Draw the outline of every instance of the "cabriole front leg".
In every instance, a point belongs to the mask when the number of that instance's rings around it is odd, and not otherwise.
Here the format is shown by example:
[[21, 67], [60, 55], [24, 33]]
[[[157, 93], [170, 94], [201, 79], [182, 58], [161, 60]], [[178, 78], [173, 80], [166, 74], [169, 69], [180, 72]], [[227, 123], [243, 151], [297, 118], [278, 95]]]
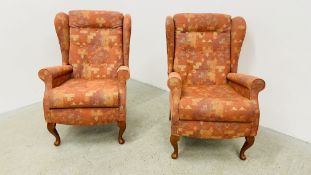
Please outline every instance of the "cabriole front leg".
[[171, 154], [171, 158], [173, 159], [177, 159], [178, 157], [178, 141], [180, 140], [180, 136], [176, 135], [171, 135], [170, 138], [170, 142], [174, 149], [173, 153]]
[[118, 140], [119, 144], [124, 144], [125, 142], [125, 140], [123, 138], [123, 134], [126, 128], [126, 122], [124, 121], [120, 121], [118, 122], [117, 122], [119, 129]]
[[54, 144], [55, 146], [59, 146], [61, 142], [60, 137], [56, 129], [56, 123], [47, 123], [47, 128], [50, 133], [55, 136], [55, 140]]
[[254, 136], [246, 136], [245, 138], [245, 142], [242, 148], [241, 147], [240, 155], [240, 159], [242, 160], [246, 160], [245, 151], [248, 149], [254, 144], [255, 138]]

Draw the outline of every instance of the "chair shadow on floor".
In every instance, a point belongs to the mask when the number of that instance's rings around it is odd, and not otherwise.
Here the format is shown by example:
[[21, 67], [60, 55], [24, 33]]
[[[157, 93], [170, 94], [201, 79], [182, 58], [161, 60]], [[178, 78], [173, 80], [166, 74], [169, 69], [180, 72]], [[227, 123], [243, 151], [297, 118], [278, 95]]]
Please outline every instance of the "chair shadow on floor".
[[[182, 137], [179, 143], [180, 148], [179, 153], [180, 158], [188, 160], [204, 161], [208, 159], [219, 161], [236, 161], [240, 160], [239, 155], [241, 149], [244, 142], [245, 141], [243, 137], [239, 138], [221, 140], [205, 139], [199, 139], [186, 137]], [[285, 141], [278, 141], [279, 138], [270, 134], [269, 131], [264, 130], [264, 131], [259, 133], [259, 134], [256, 138], [254, 145], [248, 150], [247, 149], [246, 155], [250, 157], [247, 161], [255, 160], [257, 161], [261, 159], [261, 161], [269, 160], [269, 162], [278, 162], [278, 156], [285, 148], [278, 143], [282, 143]]]
[[100, 125], [90, 126], [64, 126], [67, 128], [62, 130], [64, 132], [60, 131], [60, 135], [62, 140], [62, 143], [69, 143], [76, 144], [74, 143], [81, 144], [88, 144], [103, 143], [105, 142], [110, 143], [114, 143], [118, 144], [117, 138], [119, 129], [115, 123], [111, 123], [111, 124]]
[[197, 161], [201, 161], [209, 159], [214, 160], [223, 161], [223, 160], [236, 158], [236, 160], [239, 160], [239, 153], [244, 141], [242, 138], [238, 139], [227, 139], [223, 140], [211, 139], [200, 139], [196, 138], [182, 137], [179, 144], [180, 150], [179, 152], [180, 158], [185, 159], [193, 160], [194, 159]]

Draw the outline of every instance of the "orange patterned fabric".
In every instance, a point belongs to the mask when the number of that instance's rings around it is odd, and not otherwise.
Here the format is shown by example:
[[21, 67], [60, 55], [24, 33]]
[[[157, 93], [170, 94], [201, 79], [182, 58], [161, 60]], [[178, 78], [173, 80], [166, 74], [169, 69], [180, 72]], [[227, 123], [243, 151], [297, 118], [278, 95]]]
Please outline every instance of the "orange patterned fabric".
[[166, 31], [167, 47], [168, 63], [168, 74], [172, 72], [173, 70], [174, 51], [174, 39], [175, 35], [174, 26], [174, 22], [172, 17], [168, 16], [166, 19]]
[[251, 132], [252, 132], [252, 123], [237, 123], [231, 122], [233, 123], [225, 122], [213, 122], [193, 121], [179, 121], [176, 126], [172, 127], [172, 131], [173, 133], [178, 135], [191, 137], [200, 138], [222, 139], [233, 138], [246, 136], [253, 136]]
[[127, 66], [120, 66], [117, 71], [118, 80], [123, 81], [124, 81], [128, 80], [130, 76], [129, 69]]
[[[116, 72], [119, 67], [124, 64], [123, 61], [123, 31], [122, 27], [123, 21], [123, 15], [118, 13], [103, 12], [75, 11], [71, 11], [69, 14], [70, 36], [69, 62], [73, 67], [73, 76], [76, 78], [96, 79], [101, 78], [116, 78]], [[109, 20], [109, 22], [104, 22]]]
[[131, 16], [127, 14], [124, 16], [123, 25], [123, 49], [124, 65], [128, 67], [129, 67], [129, 55], [130, 47], [129, 49], [130, 44], [131, 28]]
[[67, 65], [69, 62], [69, 47], [70, 43], [69, 42], [69, 16], [66, 14], [62, 12], [56, 15], [54, 21], [55, 29], [58, 37], [62, 55], [62, 63], [63, 65]]
[[109, 123], [119, 121], [125, 121], [119, 119], [119, 109], [117, 108], [73, 108], [71, 109], [53, 109], [50, 111], [50, 115], [48, 119], [47, 118], [47, 122], [52, 123], [66, 124], [77, 125], [96, 125]]
[[227, 77], [229, 85], [239, 93], [243, 96], [253, 101], [258, 101], [258, 96], [259, 92], [265, 88], [265, 81], [259, 78], [252, 76], [243, 74], [235, 73], [229, 73]]
[[168, 83], [170, 90], [170, 108], [172, 117], [171, 132], [172, 135], [202, 138], [215, 138], [215, 139], [240, 137], [247, 136], [256, 136], [259, 123], [259, 112], [258, 95], [260, 91], [264, 89], [265, 84], [263, 80], [255, 77], [236, 73], [238, 64], [238, 60], [246, 29], [246, 25], [244, 19], [240, 17], [232, 18], [228, 15], [207, 13], [205, 14], [185, 13], [187, 14], [178, 14], [173, 17], [167, 17], [166, 26], [168, 65], [169, 76]]
[[231, 20], [230, 16], [215, 14], [179, 14], [174, 16], [175, 28], [175, 55], [173, 68], [175, 72], [178, 72], [182, 78], [184, 85], [223, 84], [226, 84], [226, 76], [230, 70], [230, 36]]
[[123, 16], [120, 12], [102, 11], [92, 11], [78, 10], [76, 11], [70, 11], [68, 15], [64, 13], [58, 13], [55, 18], [55, 27], [62, 53], [63, 66], [58, 66], [46, 68], [39, 71], [39, 77], [45, 82], [45, 92], [43, 101], [45, 120], [50, 123], [55, 123], [79, 125], [91, 125], [121, 121], [125, 121], [126, 115], [126, 80], [130, 78], [129, 67], [129, 50], [131, 27], [131, 19], [129, 15]]
[[182, 91], [182, 95], [180, 100], [179, 105], [180, 120], [206, 121], [231, 122], [250, 122], [254, 120], [256, 115], [254, 114], [258, 111], [256, 102], [253, 102], [237, 93], [237, 92], [228, 85], [212, 85], [208, 86], [200, 86], [184, 87]]
[[186, 32], [230, 32], [231, 26], [231, 17], [228, 15], [221, 14], [205, 13], [180, 13], [182, 14], [178, 14], [174, 15], [175, 29], [175, 31]]
[[38, 74], [40, 79], [44, 81], [46, 85], [46, 89], [48, 89], [59, 86], [61, 84], [71, 78], [72, 72], [73, 70], [71, 65], [65, 65], [61, 66], [57, 66], [45, 68], [40, 70]]
[[82, 79], [72, 79], [67, 81], [58, 87], [51, 90], [50, 96], [50, 108], [67, 108], [90, 107], [119, 107], [119, 93], [118, 82], [117, 80], [105, 79], [90, 80]]
[[94, 11], [86, 10], [74, 10], [69, 12], [69, 26], [72, 28], [112, 28], [110, 29], [117, 28], [122, 28], [123, 22], [123, 14], [118, 12], [110, 11], [100, 11], [92, 10]]
[[175, 72], [171, 72], [169, 75], [169, 78], [167, 84], [170, 89], [170, 108], [172, 115], [172, 121], [175, 122], [179, 120], [178, 115], [178, 108], [181, 95], [182, 81], [182, 80], [179, 74]]
[[244, 39], [246, 31], [246, 24], [245, 20], [241, 17], [234, 17], [236, 18], [232, 18], [232, 22], [231, 39], [231, 72], [236, 74], [238, 66], [238, 61], [241, 49]]
[[57, 66], [45, 68], [40, 70], [38, 74], [40, 78], [40, 79], [44, 81], [44, 80], [48, 79], [49, 76], [51, 76], [51, 78], [55, 78], [63, 75], [68, 74], [72, 72], [72, 66], [68, 65], [63, 65], [65, 66]]

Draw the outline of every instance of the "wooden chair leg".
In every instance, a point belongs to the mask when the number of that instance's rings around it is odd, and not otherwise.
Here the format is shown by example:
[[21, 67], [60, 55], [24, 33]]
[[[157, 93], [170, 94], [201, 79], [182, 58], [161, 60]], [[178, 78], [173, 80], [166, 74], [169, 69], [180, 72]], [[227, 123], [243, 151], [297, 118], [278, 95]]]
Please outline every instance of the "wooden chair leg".
[[170, 142], [174, 149], [173, 153], [171, 154], [171, 158], [173, 159], [177, 159], [178, 157], [178, 143], [176, 143], [180, 140], [180, 136], [175, 135], [171, 135], [170, 138]]
[[47, 128], [50, 133], [55, 136], [55, 140], [54, 144], [55, 146], [59, 146], [61, 142], [60, 137], [56, 129], [56, 123], [47, 123]]
[[119, 132], [118, 139], [119, 144], [124, 144], [125, 142], [125, 140], [123, 138], [123, 134], [126, 128], [126, 122], [124, 121], [121, 121], [117, 122], [119, 128]]
[[169, 120], [171, 120], [171, 110], [169, 113]]
[[242, 160], [246, 160], [245, 151], [248, 149], [254, 144], [255, 138], [254, 136], [246, 136], [245, 138], [245, 142], [242, 148], [241, 147], [240, 155], [240, 159]]

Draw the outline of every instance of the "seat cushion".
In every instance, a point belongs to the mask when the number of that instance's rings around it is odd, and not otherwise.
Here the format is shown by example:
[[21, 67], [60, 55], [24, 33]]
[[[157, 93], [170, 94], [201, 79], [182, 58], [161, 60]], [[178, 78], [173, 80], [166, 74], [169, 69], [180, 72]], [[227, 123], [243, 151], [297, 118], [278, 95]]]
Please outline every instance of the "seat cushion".
[[232, 89], [229, 85], [225, 84], [226, 85], [215, 85], [197, 86], [193, 86], [183, 87], [182, 94], [179, 106], [179, 112], [180, 120], [197, 121], [206, 121], [229, 122], [250, 122], [255, 120], [258, 112], [258, 108], [256, 102], [250, 100], [240, 95]]
[[52, 89], [49, 95], [50, 108], [63, 108], [98, 107], [119, 107], [119, 88], [117, 80], [107, 79], [97, 79], [93, 80], [81, 79], [70, 79], [58, 87]]

